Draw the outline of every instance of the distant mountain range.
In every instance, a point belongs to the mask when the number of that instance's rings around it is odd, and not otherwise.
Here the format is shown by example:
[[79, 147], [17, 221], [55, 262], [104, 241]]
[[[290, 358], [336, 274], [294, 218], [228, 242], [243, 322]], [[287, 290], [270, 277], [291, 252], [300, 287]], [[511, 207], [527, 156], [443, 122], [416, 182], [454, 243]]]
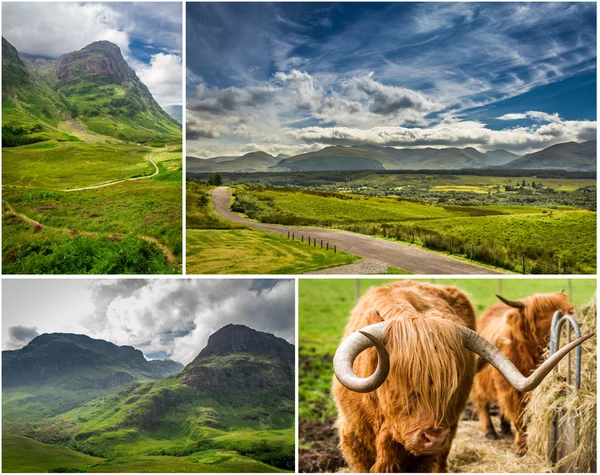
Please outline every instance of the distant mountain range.
[[2, 108], [3, 146], [13, 146], [53, 139], [65, 141], [71, 139], [61, 124], [70, 121], [79, 122], [92, 132], [130, 142], [150, 142], [162, 136], [181, 136], [181, 125], [161, 108], [152, 95], [123, 57], [118, 46], [108, 41], [97, 41], [80, 50], [63, 55], [56, 59], [19, 54], [15, 47], [2, 37]]
[[191, 173], [212, 172], [256, 172], [374, 170], [442, 170], [488, 168], [500, 167], [510, 169], [551, 169], [557, 169], [583, 171], [596, 171], [596, 141], [581, 143], [571, 142], [552, 146], [545, 149], [522, 157], [504, 150], [496, 150], [483, 153], [473, 148], [435, 148], [403, 149], [366, 145], [348, 147], [344, 146], [327, 147], [321, 150], [289, 157], [274, 157], [264, 152], [253, 152], [240, 157], [231, 156], [206, 159], [187, 157], [187, 171]]

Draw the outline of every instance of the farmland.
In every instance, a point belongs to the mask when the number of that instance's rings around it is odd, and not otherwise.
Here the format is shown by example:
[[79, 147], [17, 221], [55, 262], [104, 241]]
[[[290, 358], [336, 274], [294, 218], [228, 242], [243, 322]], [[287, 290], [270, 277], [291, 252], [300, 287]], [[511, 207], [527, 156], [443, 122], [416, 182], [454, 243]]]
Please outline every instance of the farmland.
[[[308, 462], [307, 469], [316, 459], [328, 457], [333, 469], [340, 461], [331, 427], [336, 413], [330, 390], [333, 372], [332, 359], [345, 327], [350, 312], [359, 297], [371, 286], [394, 282], [388, 279], [300, 279], [299, 286], [299, 404], [300, 436], [300, 466], [302, 472], [304, 459]], [[436, 279], [434, 283], [456, 285], [467, 292], [478, 316], [490, 305], [497, 301], [494, 294], [499, 293], [510, 299], [517, 299], [532, 293], [556, 292], [570, 287], [567, 279], [538, 280], [530, 279], [468, 279]], [[576, 305], [586, 304], [592, 297], [596, 288], [595, 279], [573, 279], [571, 301]], [[462, 459], [456, 454], [451, 464], [455, 471], [460, 471], [460, 467], [485, 456], [481, 453], [470, 450], [473, 460]], [[322, 433], [332, 440], [312, 439]], [[516, 471], [528, 471], [525, 465], [515, 466]], [[454, 444], [465, 448], [460, 438]], [[507, 443], [507, 451], [512, 450]], [[476, 427], [473, 434], [478, 434]], [[509, 458], [514, 459], [511, 452]]]
[[[260, 222], [300, 226], [323, 226], [403, 241], [516, 272], [553, 274], [560, 273], [594, 273], [596, 257], [596, 220], [595, 205], [590, 209], [577, 207], [578, 196], [596, 195], [581, 188], [571, 192], [554, 192], [549, 194], [561, 196], [550, 201], [538, 200], [545, 205], [512, 203], [510, 198], [513, 192], [497, 191], [499, 204], [495, 204], [493, 195], [472, 193], [480, 197], [476, 203], [445, 202], [437, 203], [388, 195], [378, 196], [354, 193], [308, 189], [260, 187], [242, 185], [237, 187], [231, 209]], [[439, 193], [463, 196], [462, 192], [452, 191]], [[561, 200], [569, 204], [558, 205]], [[490, 196], [491, 200], [481, 199]]]
[[227, 220], [216, 213], [213, 207], [210, 192], [213, 187], [188, 182], [187, 195], [187, 253], [186, 262], [187, 272], [191, 274], [219, 274], [228, 273], [251, 274], [293, 274], [349, 264], [357, 260], [355, 256], [339, 251], [335, 253], [308, 246], [298, 241], [292, 241], [282, 236], [253, 229]]

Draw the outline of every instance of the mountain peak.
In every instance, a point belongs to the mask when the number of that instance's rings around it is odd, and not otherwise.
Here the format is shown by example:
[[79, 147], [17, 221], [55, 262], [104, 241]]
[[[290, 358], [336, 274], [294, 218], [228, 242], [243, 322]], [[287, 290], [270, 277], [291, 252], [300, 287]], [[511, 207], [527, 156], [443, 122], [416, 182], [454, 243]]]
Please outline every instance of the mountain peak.
[[268, 354], [280, 351], [282, 347], [292, 347], [286, 341], [271, 334], [258, 331], [241, 324], [228, 324], [217, 331], [209, 337], [207, 345], [200, 353], [196, 359], [203, 359], [208, 357], [226, 355], [240, 353], [263, 354]]
[[69, 83], [75, 81], [81, 81], [82, 78], [90, 77], [103, 83], [112, 83], [121, 84], [126, 81], [137, 81], [137, 77], [134, 71], [127, 63], [123, 57], [120, 49], [116, 44], [103, 40], [94, 42], [77, 51], [60, 56], [57, 61], [56, 70], [56, 75], [59, 82], [63, 84]]

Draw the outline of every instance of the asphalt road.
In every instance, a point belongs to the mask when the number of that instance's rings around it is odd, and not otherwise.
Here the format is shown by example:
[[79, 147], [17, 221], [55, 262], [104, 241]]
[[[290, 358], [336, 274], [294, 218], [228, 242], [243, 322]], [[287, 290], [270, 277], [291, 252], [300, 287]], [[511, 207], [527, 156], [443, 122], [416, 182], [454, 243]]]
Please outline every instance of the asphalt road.
[[330, 247], [335, 245], [340, 250], [359, 256], [384, 262], [392, 266], [417, 274], [433, 275], [438, 274], [501, 274], [501, 272], [474, 265], [455, 259], [404, 244], [355, 233], [337, 230], [318, 228], [285, 226], [260, 223], [241, 217], [229, 209], [231, 195], [227, 187], [219, 187], [213, 190], [212, 196], [215, 210], [224, 217], [232, 221], [254, 228], [287, 236], [288, 232], [295, 233], [296, 239], [300, 239], [303, 234], [306, 242], [310, 235], [311, 241], [316, 238], [318, 243], [323, 240], [324, 244], [329, 241]]

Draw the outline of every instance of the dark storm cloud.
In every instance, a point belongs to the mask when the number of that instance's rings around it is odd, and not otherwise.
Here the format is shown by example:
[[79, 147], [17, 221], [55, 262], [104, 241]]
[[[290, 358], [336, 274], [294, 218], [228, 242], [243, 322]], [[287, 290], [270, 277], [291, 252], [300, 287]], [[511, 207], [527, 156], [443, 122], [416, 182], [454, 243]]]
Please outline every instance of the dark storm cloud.
[[8, 349], [12, 349], [19, 348], [24, 346], [32, 340], [39, 335], [36, 327], [27, 327], [18, 325], [16, 326], [9, 327], [8, 332], [9, 340], [4, 344]]

